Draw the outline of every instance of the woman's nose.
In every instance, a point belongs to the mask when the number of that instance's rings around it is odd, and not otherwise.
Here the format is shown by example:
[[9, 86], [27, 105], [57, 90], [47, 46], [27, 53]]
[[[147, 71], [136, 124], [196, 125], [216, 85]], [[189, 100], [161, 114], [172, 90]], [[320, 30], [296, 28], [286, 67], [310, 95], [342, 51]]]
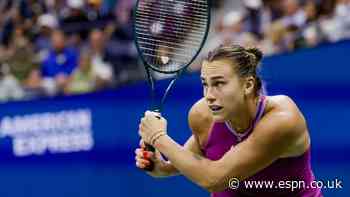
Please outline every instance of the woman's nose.
[[215, 94], [214, 96], [213, 88], [210, 88], [210, 86], [207, 90], [205, 97], [208, 102], [211, 103], [215, 101], [216, 99]]

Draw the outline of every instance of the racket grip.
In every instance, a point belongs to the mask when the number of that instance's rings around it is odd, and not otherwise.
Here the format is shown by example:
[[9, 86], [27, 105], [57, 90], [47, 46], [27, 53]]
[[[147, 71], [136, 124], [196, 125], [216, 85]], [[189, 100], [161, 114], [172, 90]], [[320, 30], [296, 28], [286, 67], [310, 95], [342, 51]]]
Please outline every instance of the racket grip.
[[[149, 172], [153, 171], [154, 167], [154, 162], [152, 160], [148, 160], [150, 161], [150, 164], [144, 168], [145, 171], [149, 171]], [[147, 143], [145, 143], [145, 150], [148, 151], [155, 153], [155, 148], [151, 145]], [[161, 119], [161, 114], [159, 109], [155, 109], [157, 110], [153, 110], [153, 112], [157, 113], [156, 117], [159, 119]]]
[[[148, 160], [150, 161], [150, 164], [144, 168], [145, 171], [149, 171], [149, 172], [153, 171], [154, 167], [154, 162], [152, 160]], [[145, 143], [145, 150], [148, 151], [155, 153], [153, 152], [155, 152], [155, 148], [151, 145], [147, 143]]]

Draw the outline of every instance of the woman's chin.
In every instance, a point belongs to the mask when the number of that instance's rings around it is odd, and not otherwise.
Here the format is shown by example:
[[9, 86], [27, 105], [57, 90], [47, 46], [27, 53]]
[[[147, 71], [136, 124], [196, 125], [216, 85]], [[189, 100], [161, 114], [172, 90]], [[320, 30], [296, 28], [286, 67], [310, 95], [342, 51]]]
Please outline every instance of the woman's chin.
[[225, 120], [225, 116], [224, 118], [223, 114], [217, 114], [213, 113], [212, 115], [214, 123], [215, 122], [224, 122]]

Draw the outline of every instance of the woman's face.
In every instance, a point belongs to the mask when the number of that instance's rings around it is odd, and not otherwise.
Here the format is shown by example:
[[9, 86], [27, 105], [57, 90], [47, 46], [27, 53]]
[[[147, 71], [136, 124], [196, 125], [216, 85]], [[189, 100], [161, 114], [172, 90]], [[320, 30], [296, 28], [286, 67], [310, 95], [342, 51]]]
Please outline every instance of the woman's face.
[[236, 115], [239, 108], [241, 106], [244, 104], [244, 92], [242, 83], [239, 77], [234, 70], [234, 65], [228, 60], [223, 59], [221, 60], [217, 60], [210, 62], [204, 60], [201, 71], [201, 79], [203, 87], [204, 96], [207, 102], [208, 106], [212, 113], [214, 120], [220, 122], [229, 120]]

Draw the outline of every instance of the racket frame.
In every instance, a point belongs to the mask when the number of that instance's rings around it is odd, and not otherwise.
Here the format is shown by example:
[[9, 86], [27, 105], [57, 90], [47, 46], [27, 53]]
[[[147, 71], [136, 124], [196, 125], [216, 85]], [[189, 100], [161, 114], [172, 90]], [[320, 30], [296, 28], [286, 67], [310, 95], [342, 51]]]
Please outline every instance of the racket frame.
[[[157, 68], [157, 67], [147, 63], [140, 48], [137, 37], [136, 28], [136, 16], [139, 4], [141, 0], [137, 0], [136, 4], [133, 11], [133, 27], [134, 39], [137, 50], [146, 71], [148, 83], [149, 83], [151, 87], [150, 90], [152, 106], [152, 110], [156, 112], [161, 113], [163, 105], [170, 91], [174, 85], [176, 81], [193, 61], [196, 59], [203, 47], [209, 34], [211, 18], [211, 5], [209, 0], [202, 0], [207, 2], [207, 13], [206, 30], [202, 40], [195, 54], [191, 59], [186, 65], [182, 65], [178, 70], [170, 71], [161, 70]], [[171, 81], [165, 91], [159, 104], [155, 104], [156, 97], [155, 84], [154, 80], [152, 76], [151, 70], [159, 73], [166, 74], [177, 74]], [[151, 161], [150, 165], [143, 169], [147, 171], [152, 171], [154, 168], [154, 162]], [[146, 143], [146, 150], [148, 151], [155, 152], [155, 148], [152, 146]]]

